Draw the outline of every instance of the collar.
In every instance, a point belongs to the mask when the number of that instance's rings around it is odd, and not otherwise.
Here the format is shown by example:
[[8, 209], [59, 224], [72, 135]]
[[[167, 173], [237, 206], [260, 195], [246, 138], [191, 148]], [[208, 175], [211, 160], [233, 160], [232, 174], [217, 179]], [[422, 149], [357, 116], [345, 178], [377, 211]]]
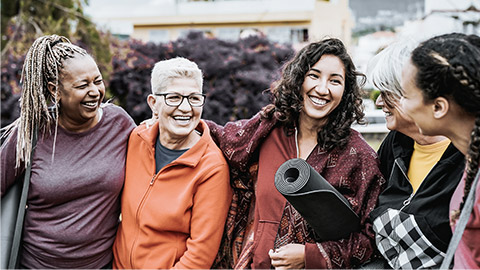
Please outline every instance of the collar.
[[[208, 126], [203, 120], [200, 120], [199, 125], [194, 129], [201, 133], [201, 137], [199, 141], [191, 148], [174, 161], [173, 160], [172, 164], [181, 164], [189, 166], [194, 167], [199, 163], [202, 157], [207, 150], [209, 144], [213, 143]], [[155, 124], [148, 128], [146, 128], [145, 124], [140, 126], [142, 130], [139, 130], [137, 134], [144, 142], [148, 147], [150, 151], [150, 155], [154, 155], [155, 151], [155, 144], [159, 134], [159, 124], [158, 120]]]

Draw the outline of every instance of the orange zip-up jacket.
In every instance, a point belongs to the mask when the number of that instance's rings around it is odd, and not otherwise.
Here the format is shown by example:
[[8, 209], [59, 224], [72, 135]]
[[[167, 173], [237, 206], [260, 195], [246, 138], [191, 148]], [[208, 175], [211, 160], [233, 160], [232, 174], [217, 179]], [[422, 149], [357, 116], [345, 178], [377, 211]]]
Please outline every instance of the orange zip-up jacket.
[[122, 218], [113, 248], [114, 256], [113, 267], [127, 269], [153, 268], [157, 269], [176, 268], [206, 269], [210, 268], [218, 251], [232, 195], [229, 179], [229, 169], [222, 153], [212, 140], [208, 126], [201, 120], [197, 130], [202, 134], [200, 140], [191, 148], [155, 174], [155, 145], [159, 130], [158, 123], [147, 129], [144, 124], [134, 129], [129, 139], [126, 166], [126, 176], [121, 206], [122, 210]]

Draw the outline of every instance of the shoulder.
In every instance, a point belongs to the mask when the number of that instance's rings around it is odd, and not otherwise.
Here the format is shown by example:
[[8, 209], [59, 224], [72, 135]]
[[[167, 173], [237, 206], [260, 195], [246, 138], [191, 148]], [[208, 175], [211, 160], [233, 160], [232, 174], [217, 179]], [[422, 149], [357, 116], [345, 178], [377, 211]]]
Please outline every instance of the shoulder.
[[136, 126], [135, 122], [133, 120], [127, 112], [122, 108], [116, 105], [109, 103], [102, 105], [103, 112], [105, 119], [106, 125], [113, 125], [112, 128], [122, 132], [130, 133]]
[[105, 117], [111, 119], [115, 121], [119, 121], [132, 126], [136, 126], [133, 120], [127, 112], [122, 108], [114, 104], [110, 103], [102, 104], [102, 108], [104, 112]]
[[211, 165], [216, 166], [227, 166], [228, 169], [227, 163], [222, 151], [220, 149], [212, 138], [210, 129], [208, 125], [204, 125], [204, 128], [201, 141], [202, 140], [205, 144], [205, 152], [202, 158], [205, 161]]
[[361, 157], [370, 157], [374, 159], [378, 158], [377, 157], [377, 154], [374, 149], [370, 146], [359, 132], [351, 128], [351, 132], [350, 137], [344, 151], [348, 151], [351, 153], [354, 151], [355, 154]]

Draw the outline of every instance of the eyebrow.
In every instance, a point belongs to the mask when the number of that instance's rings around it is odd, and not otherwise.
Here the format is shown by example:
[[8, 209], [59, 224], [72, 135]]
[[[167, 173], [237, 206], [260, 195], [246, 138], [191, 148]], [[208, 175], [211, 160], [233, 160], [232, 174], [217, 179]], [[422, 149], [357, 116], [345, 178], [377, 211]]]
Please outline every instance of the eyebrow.
[[[344, 78], [341, 74], [333, 73], [332, 73], [332, 76], [338, 76], [342, 78], [343, 80]], [[319, 70], [314, 68], [311, 68], [310, 71], [314, 71], [318, 73], [323, 73]]]
[[[80, 83], [88, 82], [88, 79], [81, 79], [83, 80], [74, 81], [73, 84]], [[93, 79], [96, 80], [101, 79], [103, 80], [102, 76], [101, 74], [97, 76]]]

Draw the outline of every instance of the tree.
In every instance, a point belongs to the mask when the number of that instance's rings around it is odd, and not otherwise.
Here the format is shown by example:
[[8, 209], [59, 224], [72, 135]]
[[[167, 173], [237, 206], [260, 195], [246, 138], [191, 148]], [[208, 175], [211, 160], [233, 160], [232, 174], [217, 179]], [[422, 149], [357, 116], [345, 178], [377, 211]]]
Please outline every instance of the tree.
[[134, 119], [138, 123], [151, 117], [151, 112], [146, 102], [147, 95], [151, 93], [150, 76], [153, 65], [158, 61], [179, 56], [184, 57], [197, 63], [204, 75], [203, 91], [207, 96], [207, 101], [204, 108], [202, 118], [209, 119], [221, 124], [229, 121], [251, 117], [270, 102], [270, 96], [266, 91], [274, 80], [279, 78], [281, 65], [293, 55], [293, 51], [291, 47], [274, 43], [263, 37], [251, 37], [234, 42], [230, 42], [206, 37], [200, 32], [192, 32], [185, 37], [167, 44], [143, 43], [135, 40], [123, 45], [118, 45], [112, 61], [114, 70], [110, 82], [110, 89], [119, 102]]

